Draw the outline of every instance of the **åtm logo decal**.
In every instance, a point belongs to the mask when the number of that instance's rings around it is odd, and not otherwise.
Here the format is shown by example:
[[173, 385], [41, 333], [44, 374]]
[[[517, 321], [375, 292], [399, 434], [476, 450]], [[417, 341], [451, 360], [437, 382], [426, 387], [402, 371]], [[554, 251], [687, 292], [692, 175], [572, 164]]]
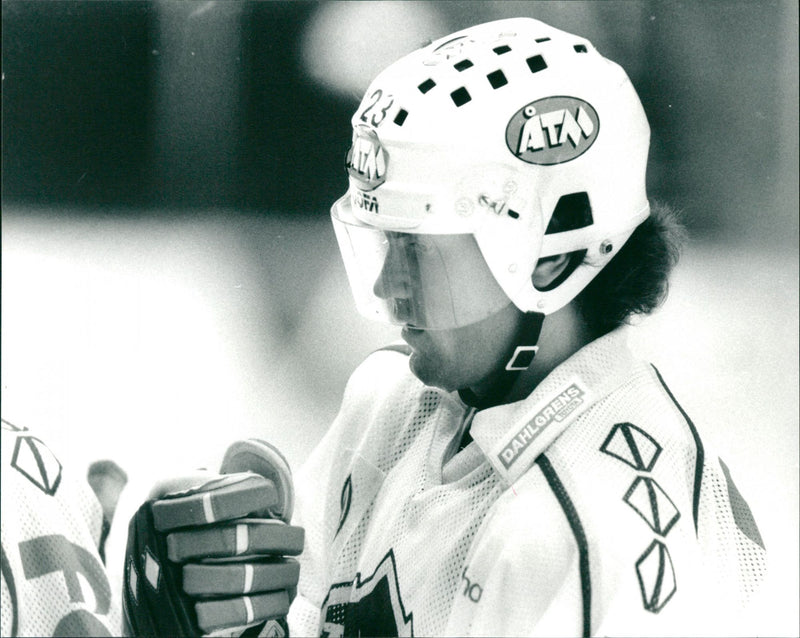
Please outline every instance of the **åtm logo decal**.
[[358, 184], [361, 189], [367, 191], [373, 190], [386, 181], [387, 155], [381, 144], [375, 131], [365, 126], [359, 126], [354, 129], [351, 147], [347, 154], [346, 161], [346, 167], [349, 174]]
[[542, 165], [553, 165], [570, 161], [582, 155], [596, 140], [599, 130], [599, 118], [594, 108], [586, 102], [577, 98], [566, 96], [555, 96], [538, 100], [527, 105], [514, 114], [508, 124], [506, 130], [506, 142], [509, 149], [516, 157], [528, 163]]

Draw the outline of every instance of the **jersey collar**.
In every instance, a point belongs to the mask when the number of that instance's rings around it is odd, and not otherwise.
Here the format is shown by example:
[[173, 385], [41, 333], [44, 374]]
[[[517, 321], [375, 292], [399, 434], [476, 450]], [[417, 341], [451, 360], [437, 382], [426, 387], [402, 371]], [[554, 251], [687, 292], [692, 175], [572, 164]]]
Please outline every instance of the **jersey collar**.
[[496, 471], [507, 484], [512, 485], [526, 472], [540, 454], [545, 451], [558, 436], [592, 405], [618, 387], [629, 377], [634, 360], [627, 344], [627, 331], [622, 327], [588, 344], [552, 371], [525, 400], [484, 410], [476, 413], [471, 429], [472, 437]]

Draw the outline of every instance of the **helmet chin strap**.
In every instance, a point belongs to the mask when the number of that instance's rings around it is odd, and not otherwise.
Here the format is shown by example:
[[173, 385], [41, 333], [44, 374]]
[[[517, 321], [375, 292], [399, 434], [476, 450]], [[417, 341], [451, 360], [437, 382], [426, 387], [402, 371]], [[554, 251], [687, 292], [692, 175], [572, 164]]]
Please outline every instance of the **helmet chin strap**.
[[513, 344], [507, 353], [507, 358], [491, 373], [489, 378], [490, 382], [487, 390], [479, 395], [467, 387], [458, 390], [461, 400], [468, 405], [480, 410], [502, 404], [508, 396], [521, 373], [526, 370], [532, 363], [538, 350], [538, 343], [545, 314], [528, 312], [525, 316]]

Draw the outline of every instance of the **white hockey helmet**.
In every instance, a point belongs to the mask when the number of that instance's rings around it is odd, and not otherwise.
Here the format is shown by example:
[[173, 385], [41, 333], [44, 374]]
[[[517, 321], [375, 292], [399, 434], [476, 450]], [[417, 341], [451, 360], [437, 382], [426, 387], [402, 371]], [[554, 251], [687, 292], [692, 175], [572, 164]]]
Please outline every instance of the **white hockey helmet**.
[[[549, 314], [569, 303], [608, 262], [650, 212], [644, 184], [650, 131], [639, 98], [622, 68], [600, 55], [588, 41], [529, 18], [514, 18], [474, 26], [441, 39], [393, 63], [373, 80], [352, 120], [354, 141], [347, 157], [350, 190], [332, 208], [334, 226], [358, 308], [364, 316], [433, 329], [457, 327], [478, 320], [512, 301], [521, 311]], [[585, 250], [585, 258], [559, 285], [547, 290], [536, 290], [531, 277], [539, 258]], [[475, 266], [454, 274], [451, 253], [469, 255], [472, 241], [502, 295], [490, 290], [482, 304], [475, 293], [456, 290], [455, 279], [485, 280]], [[376, 289], [393, 247], [399, 245], [397, 266], [419, 291], [410, 308]], [[547, 233], [556, 206], [569, 200], [587, 203], [589, 214], [580, 227]], [[457, 238], [462, 243], [441, 249], [440, 243]], [[422, 280], [434, 280], [435, 289]]]

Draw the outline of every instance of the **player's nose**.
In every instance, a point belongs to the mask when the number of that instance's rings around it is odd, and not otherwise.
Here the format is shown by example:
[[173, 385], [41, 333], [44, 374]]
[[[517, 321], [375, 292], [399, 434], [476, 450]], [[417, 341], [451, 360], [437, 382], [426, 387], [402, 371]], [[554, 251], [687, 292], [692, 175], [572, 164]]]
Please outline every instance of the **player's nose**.
[[373, 286], [373, 293], [379, 298], [387, 300], [392, 299], [407, 299], [410, 295], [410, 281], [407, 260], [403, 251], [395, 246], [391, 242], [381, 270]]

